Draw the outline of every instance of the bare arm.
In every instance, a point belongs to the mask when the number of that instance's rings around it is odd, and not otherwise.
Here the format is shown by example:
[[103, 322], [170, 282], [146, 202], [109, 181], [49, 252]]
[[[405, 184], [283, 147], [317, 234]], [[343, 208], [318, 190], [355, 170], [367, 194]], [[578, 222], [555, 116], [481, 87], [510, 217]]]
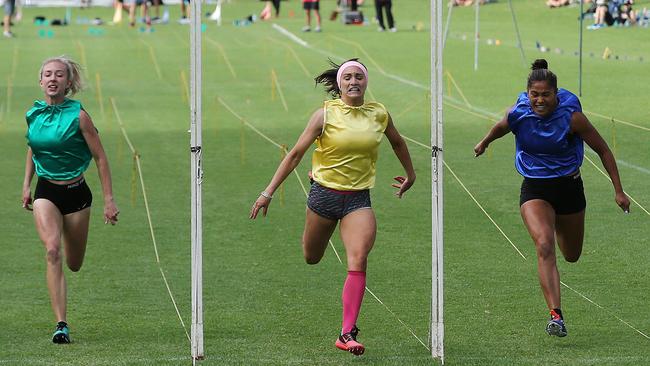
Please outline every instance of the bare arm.
[[572, 132], [579, 135], [599, 156], [612, 182], [615, 192], [615, 198], [616, 202], [625, 212], [629, 212], [630, 203], [628, 198], [625, 194], [623, 190], [618, 171], [616, 161], [610, 149], [605, 141], [583, 113], [579, 112], [575, 112], [572, 116], [571, 123]]
[[112, 182], [108, 160], [100, 140], [99, 136], [89, 115], [82, 109], [79, 116], [80, 124], [80, 129], [85, 140], [96, 163], [101, 184], [104, 201], [104, 221], [113, 225], [117, 223], [119, 211], [113, 199]]
[[392, 185], [393, 187], [398, 188], [396, 195], [400, 198], [412, 186], [416, 179], [416, 174], [413, 167], [407, 144], [399, 133], [394, 124], [392, 118], [389, 113], [388, 118], [388, 124], [384, 133], [390, 142], [394, 152], [404, 169], [407, 176], [405, 177], [401, 176], [393, 177], [398, 183]]
[[31, 189], [31, 183], [33, 176], [35, 172], [35, 168], [34, 163], [32, 159], [33, 154], [31, 148], [32, 147], [28, 147], [26, 155], [25, 170], [22, 193], [22, 207], [29, 211], [32, 211], [31, 204], [32, 204]]
[[477, 157], [483, 154], [491, 142], [506, 135], [511, 131], [508, 124], [507, 117], [507, 112], [505, 117], [494, 125], [483, 139], [476, 145], [474, 149], [475, 155]]
[[[282, 160], [270, 182], [264, 190], [268, 195], [272, 196], [276, 190], [286, 178], [297, 166], [310, 146], [321, 133], [323, 128], [323, 123], [324, 113], [322, 108], [319, 108], [311, 117], [305, 129], [302, 133], [294, 147], [289, 152], [286, 157]], [[252, 207], [249, 218], [254, 219], [256, 218], [260, 209], [263, 209], [263, 214], [265, 217], [268, 209], [271, 202], [271, 198], [260, 195]]]

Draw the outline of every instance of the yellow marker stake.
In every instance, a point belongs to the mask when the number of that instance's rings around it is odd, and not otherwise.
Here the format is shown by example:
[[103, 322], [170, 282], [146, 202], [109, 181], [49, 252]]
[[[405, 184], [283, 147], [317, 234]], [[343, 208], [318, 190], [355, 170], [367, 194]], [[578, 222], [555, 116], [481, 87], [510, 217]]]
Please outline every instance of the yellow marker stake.
[[275, 81], [275, 85], [284, 109], [288, 112], [288, 106], [285, 99], [283, 92], [276, 73], [274, 69], [271, 70], [272, 73], [272, 77]]
[[101, 88], [101, 81], [100, 74], [96, 73], [95, 77], [96, 81], [96, 93], [100, 110], [101, 116], [103, 121], [105, 121], [105, 112]]
[[137, 160], [139, 157], [136, 151], [133, 155], [133, 157], [131, 184], [131, 204], [133, 208], [135, 205], [136, 188], [137, 168]]
[[189, 89], [186, 75], [184, 70], [181, 70], [180, 74], [181, 84], [181, 93], [183, 98], [185, 102], [189, 105], [190, 93]]
[[89, 79], [88, 72], [88, 64], [86, 56], [85, 48], [81, 42], [77, 40], [77, 45], [80, 53], [81, 61], [82, 65], [86, 65], [83, 69], [84, 71], [84, 75], [87, 81]]

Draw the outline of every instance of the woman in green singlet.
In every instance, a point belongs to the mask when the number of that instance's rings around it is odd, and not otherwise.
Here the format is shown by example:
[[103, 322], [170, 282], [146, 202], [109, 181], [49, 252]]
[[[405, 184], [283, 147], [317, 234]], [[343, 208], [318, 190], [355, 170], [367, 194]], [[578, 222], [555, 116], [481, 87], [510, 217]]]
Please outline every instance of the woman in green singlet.
[[[90, 117], [78, 101], [67, 98], [81, 89], [80, 65], [64, 56], [44, 60], [40, 72], [40, 85], [44, 93], [44, 100], [35, 102], [33, 107], [26, 113], [28, 143], [22, 199], [22, 207], [33, 212], [37, 232], [45, 247], [47, 264], [46, 279], [52, 307], [57, 323], [52, 339], [53, 343], [70, 343], [69, 330], [66, 317], [67, 293], [62, 263], [64, 256], [69, 269], [74, 272], [79, 271], [83, 263], [87, 242], [92, 194], [85, 181], [83, 174], [93, 158], [96, 163], [102, 187], [104, 206], [103, 216], [105, 223], [116, 224], [119, 211], [113, 199], [111, 176], [108, 161], [96, 129]], [[32, 199], [31, 182], [35, 173], [39, 177]], [[64, 250], [63, 257], [61, 251], [62, 246]]]
[[390, 115], [381, 103], [365, 101], [364, 97], [368, 82], [368, 73], [366, 67], [354, 58], [339, 65], [332, 63], [333, 67], [315, 78], [316, 84], [322, 84], [335, 99], [326, 101], [323, 107], [314, 112], [307, 126], [295, 145], [278, 167], [271, 181], [255, 202], [250, 213], [250, 219], [256, 218], [260, 210], [266, 215], [274, 192], [298, 164], [312, 143], [317, 142], [312, 159], [312, 183], [308, 198], [305, 227], [303, 235], [303, 252], [307, 264], [317, 264], [324, 255], [329, 240], [338, 224], [346, 255], [348, 272], [342, 292], [343, 320], [341, 330], [335, 342], [335, 347], [356, 355], [364, 354], [365, 348], [357, 339], [359, 329], [356, 324], [365, 291], [367, 260], [375, 241], [376, 233], [376, 220], [371, 204], [369, 191], [375, 184], [375, 169], [379, 144], [385, 135], [407, 175], [395, 177], [396, 196], [401, 197], [412, 185], [416, 178], [407, 145], [395, 127]]

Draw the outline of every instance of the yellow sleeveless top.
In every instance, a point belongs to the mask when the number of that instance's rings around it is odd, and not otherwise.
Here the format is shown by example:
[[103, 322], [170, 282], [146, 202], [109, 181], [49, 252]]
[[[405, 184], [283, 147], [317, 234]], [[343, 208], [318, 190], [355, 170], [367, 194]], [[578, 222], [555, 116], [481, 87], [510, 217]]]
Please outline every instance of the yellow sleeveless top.
[[372, 188], [375, 182], [375, 169], [378, 153], [378, 148], [388, 123], [388, 113], [382, 104], [375, 102], [369, 102], [357, 107], [349, 106], [339, 99], [324, 101], [324, 124], [322, 134], [315, 140], [316, 146], [312, 159], [312, 171], [313, 179], [323, 186], [338, 190], [354, 191]]

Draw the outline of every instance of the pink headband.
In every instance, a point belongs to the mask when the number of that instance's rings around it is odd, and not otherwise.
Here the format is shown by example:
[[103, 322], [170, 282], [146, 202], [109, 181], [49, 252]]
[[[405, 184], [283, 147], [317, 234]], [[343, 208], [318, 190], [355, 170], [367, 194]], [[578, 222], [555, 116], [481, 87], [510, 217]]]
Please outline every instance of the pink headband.
[[347, 61], [340, 66], [337, 72], [337, 84], [340, 90], [341, 84], [341, 78], [343, 73], [345, 69], [352, 66], [356, 66], [359, 67], [362, 71], [366, 79], [368, 78], [368, 73], [366, 67], [360, 63], [356, 61]]

